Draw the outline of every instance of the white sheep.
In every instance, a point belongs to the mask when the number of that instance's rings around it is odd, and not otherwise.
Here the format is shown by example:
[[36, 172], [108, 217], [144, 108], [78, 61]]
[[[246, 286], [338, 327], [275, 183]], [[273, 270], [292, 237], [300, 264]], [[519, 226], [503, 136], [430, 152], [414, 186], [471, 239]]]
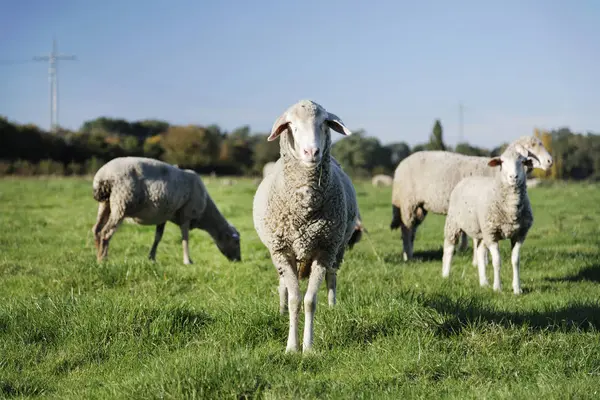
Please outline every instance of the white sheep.
[[157, 160], [143, 157], [120, 157], [109, 161], [98, 170], [93, 179], [93, 197], [99, 204], [97, 220], [92, 229], [94, 234], [98, 262], [107, 256], [110, 239], [125, 217], [143, 225], [156, 225], [155, 238], [148, 258], [155, 260], [157, 247], [162, 237], [166, 222], [171, 221], [181, 228], [184, 264], [191, 264], [188, 244], [189, 230], [196, 228], [204, 230], [210, 234], [220, 251], [230, 260], [241, 261], [240, 246], [240, 235], [234, 226], [229, 223], [217, 208], [207, 191], [200, 177], [193, 170], [185, 170]]
[[330, 156], [331, 141], [330, 128], [344, 135], [351, 135], [350, 131], [337, 116], [327, 111], [317, 103], [303, 99], [289, 108], [275, 122], [268, 140], [280, 137], [280, 159], [276, 162], [274, 171], [266, 176], [258, 188], [253, 203], [254, 225], [260, 239], [270, 252], [272, 261], [279, 274], [280, 313], [284, 314], [289, 309], [290, 324], [286, 352], [298, 351], [298, 316], [301, 304], [300, 279], [309, 278], [308, 287], [304, 298], [305, 316], [303, 352], [311, 351], [313, 342], [313, 324], [319, 286], [325, 277], [327, 285], [329, 306], [336, 304], [336, 274], [343, 259], [344, 253], [357, 224], [358, 208], [355, 190], [350, 179]]
[[272, 172], [273, 172], [275, 164], [274, 160], [273, 162], [269, 162], [264, 165], [263, 170], [263, 178], [265, 177]]
[[[348, 248], [352, 249], [354, 245], [360, 241], [364, 232], [368, 232], [367, 231], [362, 222], [361, 216], [359, 212], [356, 223], [354, 233], [351, 238], [348, 244]], [[263, 168], [263, 179], [269, 174], [275, 170], [276, 161], [272, 162], [268, 162]], [[342, 168], [340, 163], [330, 154], [330, 160], [334, 163], [340, 168]], [[260, 184], [260, 180], [258, 180], [256, 184]], [[391, 184], [391, 177], [390, 182]]]
[[442, 276], [446, 279], [449, 275], [454, 248], [462, 232], [464, 232], [476, 241], [480, 286], [488, 286], [484, 256], [487, 252], [486, 248], [490, 250], [494, 272], [494, 291], [501, 291], [500, 272], [501, 261], [498, 241], [506, 239], [511, 239], [513, 275], [513, 290], [516, 295], [521, 293], [519, 274], [519, 257], [520, 249], [533, 223], [533, 216], [526, 185], [526, 167], [532, 168], [532, 161], [528, 158], [529, 152], [522, 145], [516, 144], [513, 149], [508, 149], [499, 157], [492, 158], [488, 163], [489, 167], [497, 167], [498, 173], [494, 176], [473, 176], [462, 179], [456, 186], [451, 193], [444, 231], [445, 237], [444, 243]]
[[382, 174], [379, 174], [372, 177], [372, 185], [376, 187], [382, 186], [384, 187], [388, 187], [392, 185], [393, 183], [393, 178], [390, 176]]
[[[392, 221], [390, 225], [391, 229], [401, 228], [403, 244], [403, 256], [404, 260], [412, 259], [415, 234], [418, 228], [429, 211], [438, 214], [447, 214], [450, 194], [460, 180], [469, 176], [492, 176], [496, 174], [496, 170], [488, 167], [489, 157], [482, 157], [470, 156], [444, 151], [421, 151], [412, 154], [401, 162], [395, 170], [392, 194]], [[532, 160], [533, 168], [548, 170], [554, 161], [551, 156], [538, 138], [531, 136], [524, 136], [512, 142], [507, 149], [512, 148], [518, 144], [526, 149], [528, 153], [528, 158]], [[476, 249], [474, 245], [473, 252], [473, 265], [477, 265]], [[462, 235], [461, 248], [466, 247], [466, 236]]]

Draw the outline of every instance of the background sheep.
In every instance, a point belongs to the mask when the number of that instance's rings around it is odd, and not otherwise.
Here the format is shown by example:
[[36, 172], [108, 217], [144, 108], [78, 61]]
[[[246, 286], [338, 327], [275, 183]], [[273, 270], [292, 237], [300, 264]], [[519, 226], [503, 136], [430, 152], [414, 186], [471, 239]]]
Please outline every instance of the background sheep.
[[393, 182], [393, 178], [390, 176], [382, 174], [377, 175], [373, 176], [372, 181], [372, 185], [378, 187], [382, 186], [385, 187], [391, 186]]
[[446, 278], [449, 276], [454, 247], [462, 231], [476, 240], [480, 286], [488, 286], [485, 261], [486, 247], [490, 250], [494, 272], [494, 291], [501, 291], [499, 240], [511, 239], [513, 275], [513, 290], [516, 295], [521, 293], [519, 274], [519, 255], [521, 247], [533, 222], [533, 216], [527, 192], [526, 179], [526, 166], [532, 168], [532, 161], [527, 158], [529, 152], [517, 143], [514, 151], [507, 150], [499, 157], [492, 158], [487, 164], [491, 167], [502, 166], [494, 177], [477, 176], [465, 178], [458, 183], [451, 193], [445, 227], [445, 234], [442, 276]]
[[253, 205], [254, 224], [261, 241], [269, 249], [273, 263], [279, 274], [280, 313], [286, 313], [289, 304], [290, 322], [286, 351], [298, 351], [298, 314], [301, 306], [299, 280], [307, 277], [309, 281], [304, 301], [305, 315], [303, 351], [310, 351], [313, 343], [313, 323], [319, 286], [325, 277], [327, 284], [329, 305], [333, 306], [336, 301], [336, 273], [343, 259], [345, 249], [355, 230], [358, 213], [358, 207], [355, 190], [349, 178], [330, 156], [331, 138], [329, 128], [348, 136], [351, 132], [338, 117], [312, 101], [303, 100], [290, 107], [275, 122], [268, 140], [273, 140], [280, 136], [280, 159], [276, 162], [274, 171], [266, 176], [257, 190]]
[[181, 228], [184, 264], [191, 264], [188, 245], [189, 230], [196, 228], [208, 231], [222, 253], [230, 260], [241, 260], [239, 232], [228, 222], [219, 211], [209, 195], [200, 177], [193, 170], [185, 170], [157, 160], [140, 157], [123, 157], [113, 159], [100, 168], [93, 178], [93, 197], [99, 204], [97, 220], [92, 230], [94, 234], [98, 261], [104, 259], [107, 255], [110, 239], [124, 218], [129, 217], [138, 224], [147, 225], [156, 225], [155, 239], [149, 254], [151, 260], [155, 259], [157, 247], [162, 237], [166, 222], [171, 221]]
[[[395, 170], [392, 194], [392, 221], [390, 225], [391, 229], [401, 228], [403, 244], [403, 256], [405, 261], [412, 258], [414, 239], [418, 226], [424, 219], [429, 211], [439, 214], [447, 214], [450, 195], [457, 183], [462, 179], [469, 176], [492, 176], [496, 174], [496, 169], [488, 167], [489, 157], [480, 157], [470, 156], [444, 151], [422, 151], [413, 154], [403, 160]], [[507, 150], [518, 144], [525, 148], [534, 168], [548, 170], [553, 162], [552, 157], [538, 138], [531, 136], [525, 136], [516, 140], [509, 145]], [[473, 252], [473, 264], [477, 265], [476, 250], [474, 245]], [[463, 237], [463, 246], [466, 245], [466, 237]]]

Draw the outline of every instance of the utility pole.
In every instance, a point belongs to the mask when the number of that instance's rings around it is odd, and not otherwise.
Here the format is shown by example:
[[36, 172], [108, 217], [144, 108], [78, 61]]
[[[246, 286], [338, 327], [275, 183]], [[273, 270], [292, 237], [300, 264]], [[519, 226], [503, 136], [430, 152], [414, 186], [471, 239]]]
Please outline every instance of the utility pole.
[[35, 61], [49, 61], [49, 72], [50, 94], [50, 128], [52, 132], [56, 132], [59, 126], [58, 119], [58, 83], [57, 74], [58, 60], [74, 60], [77, 58], [73, 55], [58, 54], [56, 40], [54, 37], [52, 52], [46, 56], [37, 56], [32, 59]]
[[459, 138], [458, 142], [461, 143], [463, 142], [463, 110], [464, 112], [463, 104], [461, 103], [459, 103]]

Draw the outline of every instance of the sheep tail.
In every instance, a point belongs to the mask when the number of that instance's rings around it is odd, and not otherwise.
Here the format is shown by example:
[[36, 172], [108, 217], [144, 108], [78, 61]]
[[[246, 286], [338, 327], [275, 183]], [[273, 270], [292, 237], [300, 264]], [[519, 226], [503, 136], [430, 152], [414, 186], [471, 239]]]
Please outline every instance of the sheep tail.
[[392, 205], [392, 220], [390, 225], [390, 229], [393, 230], [397, 229], [401, 226], [402, 222], [401, 219], [401, 215], [399, 207]]
[[105, 202], [109, 200], [111, 192], [112, 186], [110, 181], [105, 180], [101, 180], [97, 182], [94, 182], [93, 189], [93, 197], [96, 201], [101, 202]]
[[366, 232], [366, 228], [363, 226], [362, 221], [358, 218], [357, 218], [355, 227], [353, 232], [349, 240], [348, 245], [348, 249], [352, 249], [354, 245], [360, 241], [364, 232]]

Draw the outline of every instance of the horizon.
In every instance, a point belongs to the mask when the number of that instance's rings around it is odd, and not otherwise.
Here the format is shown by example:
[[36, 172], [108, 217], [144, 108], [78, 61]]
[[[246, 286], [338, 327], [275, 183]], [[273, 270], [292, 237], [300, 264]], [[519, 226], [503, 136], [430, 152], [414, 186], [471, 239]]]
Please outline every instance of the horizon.
[[295, 101], [309, 97], [337, 115], [354, 131], [363, 129], [367, 135], [377, 137], [381, 143], [405, 142], [412, 146], [427, 141], [436, 118], [441, 120], [446, 144], [455, 146], [459, 139], [459, 104], [464, 106], [463, 141], [487, 149], [540, 129], [551, 130], [566, 127], [577, 133], [600, 132], [600, 122], [596, 116], [600, 103], [593, 90], [600, 82], [596, 69], [600, 56], [600, 35], [594, 23], [600, 16], [600, 4], [581, 2], [574, 6], [542, 1], [490, 3], [483, 5], [468, 1], [452, 6], [435, 1], [414, 5], [406, 3], [380, 2], [349, 6], [337, 0], [322, 4], [312, 0], [296, 4], [181, 2], [170, 6], [158, 0], [139, 5], [113, 1], [85, 5], [63, 0], [50, 4], [25, 1], [9, 5], [0, 18], [4, 40], [0, 41], [0, 59], [9, 61], [0, 65], [0, 113], [12, 121], [49, 128], [48, 63], [27, 61], [50, 52], [55, 35], [60, 53], [77, 55], [77, 61], [59, 61], [60, 126], [77, 131], [84, 122], [104, 116], [132, 121], [157, 118], [173, 124], [219, 125], [226, 132], [248, 124], [253, 133], [268, 132], [274, 120]]

